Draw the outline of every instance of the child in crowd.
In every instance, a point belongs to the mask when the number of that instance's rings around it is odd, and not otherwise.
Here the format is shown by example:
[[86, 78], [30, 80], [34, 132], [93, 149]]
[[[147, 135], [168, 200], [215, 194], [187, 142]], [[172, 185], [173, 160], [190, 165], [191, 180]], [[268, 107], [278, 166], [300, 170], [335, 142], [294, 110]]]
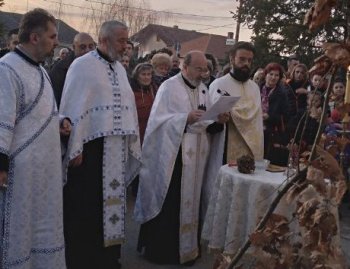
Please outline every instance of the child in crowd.
[[310, 75], [310, 84], [307, 88], [308, 92], [310, 92], [316, 89], [320, 92], [323, 93], [325, 92], [326, 88], [326, 81], [321, 74], [315, 72]]
[[332, 89], [332, 93], [331, 95], [329, 104], [331, 113], [331, 118], [334, 123], [340, 123], [341, 119], [341, 114], [339, 110], [339, 108], [343, 105], [344, 101], [345, 87], [345, 82], [340, 79], [335, 79]]

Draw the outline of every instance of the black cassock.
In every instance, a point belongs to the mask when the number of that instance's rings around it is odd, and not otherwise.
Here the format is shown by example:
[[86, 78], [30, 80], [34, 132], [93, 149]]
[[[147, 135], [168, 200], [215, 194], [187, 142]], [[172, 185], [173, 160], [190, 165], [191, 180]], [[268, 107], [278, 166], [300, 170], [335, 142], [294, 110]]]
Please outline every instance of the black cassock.
[[99, 268], [108, 269], [116, 269], [121, 267], [118, 261], [120, 257], [120, 245], [108, 247], [104, 247], [103, 222], [103, 201], [102, 178], [103, 142], [103, 138], [99, 138], [84, 144], [83, 152], [83, 162], [81, 166], [68, 168], [68, 181], [64, 188], [64, 232], [66, 247], [66, 257], [67, 269], [95, 269]]

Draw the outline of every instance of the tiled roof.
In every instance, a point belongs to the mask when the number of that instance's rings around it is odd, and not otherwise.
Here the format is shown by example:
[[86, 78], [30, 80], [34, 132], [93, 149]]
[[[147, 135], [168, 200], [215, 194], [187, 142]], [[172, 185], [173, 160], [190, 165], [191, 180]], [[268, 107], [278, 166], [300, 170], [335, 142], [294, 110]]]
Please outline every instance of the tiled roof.
[[213, 54], [217, 58], [222, 60], [226, 58], [226, 53], [231, 47], [226, 45], [226, 37], [218, 35], [203, 33], [198, 32], [194, 31], [185, 30], [174, 27], [170, 27], [152, 24], [150, 24], [131, 37], [131, 40], [135, 42], [144, 43], [148, 40], [148, 38], [154, 34], [157, 34], [159, 38], [163, 40], [168, 47], [173, 47], [175, 42], [180, 42], [181, 46], [180, 54], [181, 56], [185, 55], [188, 51], [193, 50], [199, 50], [208, 53]]
[[206, 35], [207, 34], [197, 32], [195, 31], [185, 30], [173, 27], [162, 26], [162, 25], [149, 24], [149, 25], [144, 28], [137, 33], [132, 36], [130, 40], [141, 43], [145, 42], [152, 34], [157, 33], [160, 39], [161, 39], [165, 42], [167, 46], [172, 46], [176, 43], [174, 42], [179, 42], [181, 43], [187, 41]]
[[217, 58], [222, 60], [226, 58], [227, 54], [227, 53], [231, 47], [227, 45], [226, 44], [226, 38], [227, 37], [218, 35], [206, 34], [207, 35], [182, 43], [181, 46], [180, 55], [184, 55], [191, 50], [199, 50], [213, 55]]
[[[14, 13], [8, 12], [4, 12], [0, 11], [0, 23], [3, 25], [5, 33], [9, 32], [8, 31], [19, 27], [19, 24], [23, 14]], [[60, 43], [68, 44], [72, 44], [74, 37], [78, 32], [73, 28], [68, 25], [64, 22], [60, 20], [57, 20], [57, 24], [59, 29], [58, 38]]]

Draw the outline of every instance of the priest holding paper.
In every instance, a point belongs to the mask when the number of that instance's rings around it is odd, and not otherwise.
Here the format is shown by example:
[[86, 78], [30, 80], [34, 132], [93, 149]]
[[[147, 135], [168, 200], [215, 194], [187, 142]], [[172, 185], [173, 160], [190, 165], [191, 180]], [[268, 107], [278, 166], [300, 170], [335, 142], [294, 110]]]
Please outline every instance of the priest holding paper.
[[[226, 130], [213, 136], [210, 156], [205, 183], [203, 186], [203, 214], [205, 213], [210, 195], [211, 190], [219, 169], [222, 165], [231, 162], [235, 162], [240, 157], [244, 155], [249, 155], [254, 157], [255, 161], [263, 159], [264, 151], [263, 117], [262, 113], [260, 91], [256, 83], [249, 79], [251, 64], [254, 56], [255, 50], [252, 44], [248, 42], [237, 42], [230, 51], [230, 60], [232, 67], [231, 71], [226, 75], [215, 80], [210, 86], [209, 93], [211, 103], [215, 103], [223, 96], [235, 96], [240, 98], [236, 104], [231, 107], [230, 112], [230, 119], [226, 125]], [[220, 156], [218, 159], [214, 156]]]
[[[215, 80], [210, 86], [209, 94], [211, 102], [215, 102], [223, 95], [227, 95], [240, 97], [237, 103], [230, 109], [230, 120], [227, 125], [226, 137], [219, 139], [221, 152], [225, 151], [223, 163], [236, 160], [243, 155], [251, 155], [256, 160], [262, 160], [264, 152], [263, 139], [263, 122], [260, 92], [258, 86], [253, 81], [249, 79], [251, 65], [255, 51], [253, 45], [248, 42], [237, 42], [232, 48], [230, 52], [230, 59], [232, 67], [231, 71], [224, 76]], [[223, 131], [222, 136], [226, 134]]]
[[140, 174], [140, 181], [135, 210], [136, 220], [142, 223], [138, 247], [140, 251], [144, 248], [146, 259], [159, 264], [192, 264], [199, 255], [198, 229], [201, 193], [201, 189], [210, 151], [211, 134], [223, 131], [223, 125], [229, 118], [229, 113], [221, 113], [216, 118], [216, 123], [212, 120], [201, 120], [205, 110], [210, 109], [208, 90], [202, 82], [202, 77], [207, 71], [207, 61], [204, 54], [198, 51], [192, 51], [185, 56], [182, 72], [164, 82], [158, 90], [152, 109], [146, 130], [142, 153], [143, 162]]

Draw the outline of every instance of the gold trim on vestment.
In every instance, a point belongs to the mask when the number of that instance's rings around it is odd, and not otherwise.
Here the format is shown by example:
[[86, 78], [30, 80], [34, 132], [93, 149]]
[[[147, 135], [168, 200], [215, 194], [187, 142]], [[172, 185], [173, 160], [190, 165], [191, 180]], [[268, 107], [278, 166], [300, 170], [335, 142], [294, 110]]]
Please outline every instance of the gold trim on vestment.
[[180, 227], [180, 234], [189, 233], [187, 232], [192, 232], [193, 230], [197, 230], [198, 227], [198, 223], [188, 223], [190, 224], [185, 224]]
[[105, 202], [105, 204], [106, 206], [117, 205], [123, 204], [123, 201], [121, 199], [117, 198], [109, 198], [111, 199], [107, 199]]
[[235, 161], [239, 158], [244, 155], [249, 155], [253, 157], [255, 157], [254, 156], [251, 150], [243, 137], [234, 124], [231, 118], [227, 125], [228, 125], [228, 129], [227, 148], [227, 158], [226, 162]]
[[116, 239], [110, 239], [104, 240], [104, 247], [108, 247], [116, 245], [120, 245], [124, 243], [125, 243], [125, 238], [120, 238]]

